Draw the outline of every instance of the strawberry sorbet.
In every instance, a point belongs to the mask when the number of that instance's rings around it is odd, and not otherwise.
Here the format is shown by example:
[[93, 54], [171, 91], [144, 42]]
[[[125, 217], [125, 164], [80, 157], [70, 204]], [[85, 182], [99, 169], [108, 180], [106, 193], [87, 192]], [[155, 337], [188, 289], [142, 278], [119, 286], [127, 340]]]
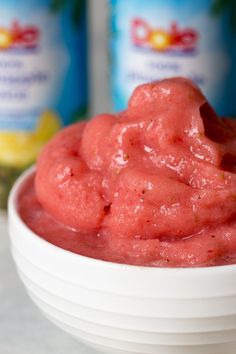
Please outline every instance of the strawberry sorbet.
[[108, 261], [139, 265], [165, 267], [182, 267], [207, 266], [236, 263], [236, 121], [219, 118], [199, 90], [191, 81], [181, 78], [174, 78], [139, 86], [132, 95], [127, 110], [114, 115], [110, 114], [102, 114], [85, 123], [79, 123], [66, 128], [48, 143], [38, 160], [36, 176], [29, 179], [21, 192], [19, 206], [22, 218], [30, 228], [42, 237], [55, 245], [79, 254]]

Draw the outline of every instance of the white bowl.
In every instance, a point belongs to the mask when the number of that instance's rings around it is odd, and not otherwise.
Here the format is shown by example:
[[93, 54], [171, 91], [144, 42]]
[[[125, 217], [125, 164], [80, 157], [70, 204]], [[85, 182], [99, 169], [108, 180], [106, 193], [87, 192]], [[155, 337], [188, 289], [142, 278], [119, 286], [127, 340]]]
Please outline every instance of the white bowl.
[[21, 219], [18, 213], [17, 206], [18, 195], [24, 181], [32, 172], [32, 168], [19, 178], [11, 193], [9, 201], [9, 227], [13, 256], [20, 276], [31, 298], [51, 321], [77, 338], [102, 352], [112, 354], [118, 353], [127, 354], [236, 354], [236, 265], [188, 269], [167, 269], [122, 265], [93, 259], [75, 254], [55, 246], [42, 239], [30, 230]]

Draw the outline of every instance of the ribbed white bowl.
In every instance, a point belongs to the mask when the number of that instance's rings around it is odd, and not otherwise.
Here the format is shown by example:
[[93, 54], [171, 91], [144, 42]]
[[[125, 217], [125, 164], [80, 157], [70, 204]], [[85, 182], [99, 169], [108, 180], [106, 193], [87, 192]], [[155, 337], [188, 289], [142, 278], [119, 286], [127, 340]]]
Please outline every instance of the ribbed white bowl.
[[16, 183], [11, 193], [9, 201], [9, 227], [13, 256], [20, 276], [28, 292], [33, 300], [49, 319], [57, 325], [82, 341], [102, 352], [112, 354], [232, 354], [236, 354], [236, 265], [207, 268], [183, 269], [163, 269], [121, 265], [97, 260], [77, 255], [57, 247], [45, 241], [32, 232], [22, 221], [17, 210], [18, 193], [26, 178], [32, 173], [32, 169], [24, 174]]

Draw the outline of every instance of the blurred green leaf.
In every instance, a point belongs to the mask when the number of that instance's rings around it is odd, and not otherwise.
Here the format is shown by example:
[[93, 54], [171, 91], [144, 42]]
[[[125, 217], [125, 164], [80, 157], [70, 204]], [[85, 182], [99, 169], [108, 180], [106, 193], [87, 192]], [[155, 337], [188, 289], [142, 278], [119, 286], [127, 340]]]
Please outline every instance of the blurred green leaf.
[[214, 15], [218, 15], [223, 12], [230, 2], [230, 0], [215, 0], [213, 3], [212, 8], [212, 12]]
[[233, 0], [231, 6], [232, 6], [231, 9], [231, 19], [233, 27], [236, 33], [236, 0]]
[[87, 117], [88, 112], [88, 108], [87, 105], [82, 105], [84, 106], [78, 107], [72, 115], [71, 119], [71, 123], [77, 122], [77, 121], [86, 119]]
[[6, 209], [7, 207], [8, 196], [13, 185], [15, 181], [18, 177], [28, 166], [28, 165], [21, 168], [14, 167], [2, 165], [0, 163], [0, 209]]
[[212, 10], [212, 14], [216, 16], [218, 16], [221, 14], [226, 10], [230, 12], [230, 16], [232, 25], [235, 30], [236, 30], [236, 0], [215, 0], [213, 1]]
[[84, 12], [86, 4], [86, 0], [51, 0], [51, 4], [50, 7], [53, 12], [58, 12], [62, 10], [67, 4], [71, 7], [71, 14], [72, 20], [75, 25], [78, 25], [80, 21], [82, 13]]
[[85, 9], [86, 1], [84, 0], [71, 0], [73, 3], [72, 12], [72, 16], [74, 24], [78, 24], [80, 22], [81, 16]]
[[68, 0], [51, 0], [51, 6], [50, 6], [52, 11], [55, 12], [57, 12], [61, 10], [65, 5], [67, 1]]

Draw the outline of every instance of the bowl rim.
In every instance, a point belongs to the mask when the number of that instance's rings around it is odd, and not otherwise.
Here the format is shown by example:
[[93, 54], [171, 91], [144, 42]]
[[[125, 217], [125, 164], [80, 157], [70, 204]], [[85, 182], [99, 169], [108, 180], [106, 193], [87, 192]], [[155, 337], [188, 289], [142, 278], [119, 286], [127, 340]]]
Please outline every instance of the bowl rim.
[[34, 238], [41, 247], [46, 247], [51, 252], [65, 255], [73, 260], [82, 261], [87, 264], [120, 270], [138, 271], [139, 272], [141, 271], [149, 273], [165, 273], [169, 275], [175, 275], [179, 274], [184, 275], [200, 273], [204, 273], [206, 275], [217, 273], [227, 273], [232, 271], [236, 272], [236, 264], [211, 266], [195, 267], [156, 267], [125, 264], [112, 262], [81, 255], [65, 249], [53, 244], [41, 237], [28, 227], [22, 219], [18, 211], [17, 204], [18, 196], [22, 186], [28, 178], [36, 172], [36, 165], [33, 165], [25, 170], [16, 180], [10, 192], [8, 200], [8, 230], [10, 226], [10, 222], [16, 223], [29, 237]]

